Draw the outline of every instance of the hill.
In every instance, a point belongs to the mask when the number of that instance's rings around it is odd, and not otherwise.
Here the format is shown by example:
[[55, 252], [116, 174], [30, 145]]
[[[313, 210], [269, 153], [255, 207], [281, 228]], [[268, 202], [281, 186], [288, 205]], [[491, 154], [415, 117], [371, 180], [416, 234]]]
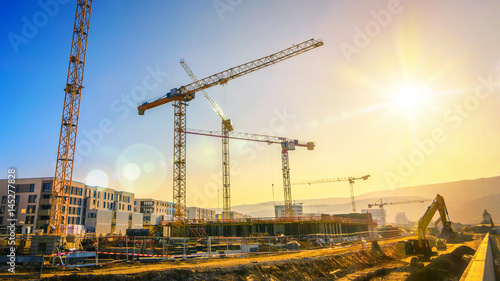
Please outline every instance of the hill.
[[[451, 221], [467, 224], [478, 224], [481, 220], [484, 209], [488, 210], [495, 222], [500, 222], [500, 176], [497, 177], [433, 184], [415, 186], [364, 193], [356, 196], [356, 205], [358, 213], [363, 209], [368, 209], [367, 205], [373, 203], [382, 198], [386, 202], [402, 202], [425, 199], [432, 200], [439, 194], [444, 197]], [[334, 197], [302, 200], [296, 198], [295, 202], [304, 204], [304, 213], [328, 213], [335, 214], [352, 212], [350, 197]], [[398, 204], [385, 206], [388, 222], [395, 222], [394, 218], [397, 212], [404, 212], [409, 220], [416, 221], [421, 217], [432, 201], [422, 203]], [[264, 203], [233, 206], [232, 210], [256, 217], [269, 217], [274, 216], [274, 212], [272, 202], [262, 202]], [[282, 200], [275, 204], [283, 204]]]

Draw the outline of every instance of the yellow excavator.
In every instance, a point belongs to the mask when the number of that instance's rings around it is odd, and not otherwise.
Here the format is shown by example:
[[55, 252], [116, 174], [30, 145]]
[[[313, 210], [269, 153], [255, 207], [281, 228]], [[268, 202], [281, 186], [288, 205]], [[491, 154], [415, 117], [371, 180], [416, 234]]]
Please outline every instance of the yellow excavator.
[[443, 226], [441, 232], [437, 237], [441, 239], [452, 239], [457, 235], [452, 229], [444, 199], [441, 195], [438, 194], [432, 203], [424, 214], [420, 219], [418, 223], [418, 227], [417, 231], [418, 239], [412, 239], [405, 241], [399, 241], [396, 247], [396, 251], [399, 257], [403, 258], [412, 257], [412, 263], [420, 261], [428, 261], [432, 256], [436, 256], [438, 252], [433, 252], [428, 239], [426, 237], [427, 228], [435, 214], [438, 211], [440, 215], [440, 220]]

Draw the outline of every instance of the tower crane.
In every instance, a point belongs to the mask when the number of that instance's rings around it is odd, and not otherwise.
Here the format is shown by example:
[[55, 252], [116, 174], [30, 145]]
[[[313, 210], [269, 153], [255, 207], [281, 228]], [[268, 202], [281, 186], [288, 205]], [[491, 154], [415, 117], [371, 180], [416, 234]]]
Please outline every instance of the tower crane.
[[231, 80], [242, 76], [298, 55], [324, 45], [321, 40], [311, 39], [270, 55], [223, 71], [186, 85], [171, 89], [168, 93], [152, 100], [145, 101], [138, 106], [138, 115], [144, 115], [145, 111], [173, 101], [174, 111], [174, 151], [173, 164], [174, 168], [173, 177], [173, 199], [175, 208], [174, 221], [175, 228], [179, 231], [184, 224], [185, 218], [186, 196], [186, 109], [188, 102], [194, 99], [196, 92], [218, 85], [222, 85]]
[[[222, 119], [222, 135], [223, 133], [222, 142], [222, 175], [223, 197], [223, 206], [222, 219], [226, 220], [230, 220], [231, 207], [230, 196], [230, 167], [229, 160], [230, 162], [229, 151], [229, 144], [228, 133], [234, 130], [230, 119], [228, 119], [220, 108], [214, 100], [210, 97], [205, 89], [201, 90], [201, 91], [206, 99], [215, 111]], [[192, 80], [194, 82], [199, 81], [185, 61], [184, 59], [181, 59], [180, 63]]]
[[238, 132], [229, 132], [225, 136], [223, 132], [190, 129], [186, 129], [186, 134], [200, 135], [214, 137], [226, 137], [230, 139], [235, 139], [260, 142], [264, 142], [270, 144], [280, 144], [282, 148], [281, 156], [282, 162], [283, 183], [284, 193], [285, 217], [292, 218], [294, 217], [292, 203], [292, 199], [290, 179], [290, 170], [288, 152], [290, 150], [295, 150], [295, 147], [305, 147], [309, 150], [314, 150], [315, 144], [314, 142], [303, 142], [293, 139], [282, 137], [264, 135]]
[[83, 86], [83, 80], [89, 25], [92, 4], [92, 0], [78, 0], [76, 10], [71, 49], [65, 92], [65, 96], [60, 133], [56, 167], [52, 190], [51, 205], [48, 228], [48, 234], [57, 235], [65, 235], [67, 231], [69, 203], [69, 191], [72, 185], [72, 176], [78, 124], [80, 103]]
[[[414, 200], [405, 201], [393, 202], [383, 202], [383, 198], [381, 198], [374, 203], [372, 204], [368, 204], [368, 208], [373, 208], [371, 207], [377, 206], [381, 209], [384, 210], [384, 206], [387, 205], [407, 204], [416, 203], [423, 203], [427, 201], [432, 201], [428, 199]], [[383, 225], [386, 225], [386, 216], [383, 214], [382, 213]], [[376, 203], [379, 202], [381, 203]]]
[[324, 179], [308, 181], [294, 183], [294, 185], [300, 185], [307, 184], [312, 185], [310, 184], [324, 183], [337, 182], [348, 181], [350, 185], [351, 203], [353, 212], [356, 213], [356, 210], [354, 192], [353, 185], [356, 180], [366, 180], [371, 176], [369, 175], [365, 175], [365, 176], [354, 178], [356, 177], [338, 178]]

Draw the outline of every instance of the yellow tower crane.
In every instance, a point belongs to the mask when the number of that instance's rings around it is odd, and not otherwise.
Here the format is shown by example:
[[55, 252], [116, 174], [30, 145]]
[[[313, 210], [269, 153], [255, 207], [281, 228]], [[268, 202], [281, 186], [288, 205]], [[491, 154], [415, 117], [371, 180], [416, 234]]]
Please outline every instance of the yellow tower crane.
[[174, 111], [174, 152], [173, 163], [174, 169], [173, 178], [173, 182], [174, 220], [175, 229], [179, 232], [184, 225], [185, 220], [186, 196], [186, 111], [187, 103], [195, 98], [195, 93], [202, 90], [218, 85], [222, 85], [231, 80], [242, 76], [298, 55], [324, 45], [321, 40], [311, 39], [265, 57], [231, 68], [178, 88], [174, 88], [164, 95], [148, 101], [145, 101], [138, 106], [138, 111], [139, 115], [144, 115], [145, 111], [173, 101]]
[[[223, 197], [223, 206], [222, 219], [228, 221], [230, 220], [231, 207], [230, 196], [230, 167], [229, 146], [229, 142], [228, 133], [234, 130], [230, 119], [228, 119], [220, 108], [214, 100], [210, 97], [205, 89], [201, 90], [201, 91], [206, 99], [215, 111], [222, 119], [222, 135], [223, 133], [222, 142], [222, 175]], [[181, 59], [180, 63], [192, 80], [194, 82], [199, 81], [185, 61], [184, 59]]]
[[47, 232], [53, 235], [66, 235], [68, 220], [69, 194], [72, 184], [73, 163], [76, 143], [80, 103], [83, 86], [83, 79], [90, 17], [92, 4], [92, 0], [78, 0], [77, 5], [73, 33], [70, 58], [65, 90], [65, 96], [59, 141], [56, 167], [53, 183], [49, 221]]
[[351, 201], [353, 213], [356, 213], [355, 199], [353, 186], [355, 181], [358, 180], [367, 180], [370, 176], [371, 175], [366, 175], [364, 176], [355, 178], [355, 177], [340, 178], [324, 179], [308, 181], [294, 183], [294, 185], [300, 185], [307, 184], [312, 185], [310, 184], [324, 183], [337, 182], [348, 181], [350, 185], [350, 189]]
[[190, 129], [186, 129], [186, 133], [190, 134], [224, 138], [244, 140], [250, 141], [263, 142], [270, 144], [280, 144], [282, 148], [281, 156], [282, 162], [283, 183], [284, 193], [285, 217], [292, 218], [294, 217], [293, 211], [290, 175], [290, 171], [288, 151], [295, 150], [295, 147], [305, 147], [309, 150], [314, 150], [315, 144], [314, 142], [303, 142], [289, 138], [256, 134], [237, 132], [232, 131], [226, 134], [223, 132], [200, 130]]

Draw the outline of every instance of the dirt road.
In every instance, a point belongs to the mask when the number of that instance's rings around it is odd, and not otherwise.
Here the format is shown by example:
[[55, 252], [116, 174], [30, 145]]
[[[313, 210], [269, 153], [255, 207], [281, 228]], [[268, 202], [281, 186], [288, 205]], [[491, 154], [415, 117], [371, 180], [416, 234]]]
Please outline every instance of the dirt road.
[[[150, 263], [117, 264], [96, 268], [80, 268], [80, 270], [69, 270], [63, 271], [49, 270], [41, 276], [50, 280], [76, 280], [77, 275], [87, 277], [80, 280], [88, 280], [89, 276], [96, 277], [100, 276], [100, 280], [106, 279], [125, 280], [133, 280], [146, 273], [160, 276], [170, 271], [177, 273], [177, 275], [187, 274], [195, 275], [199, 273], [207, 272], [207, 270], [225, 275], [227, 275], [233, 272], [243, 271], [251, 275], [254, 270], [261, 271], [267, 269], [271, 272], [273, 268], [277, 270], [287, 271], [287, 265], [290, 269], [301, 270], [297, 266], [311, 262], [325, 261], [323, 269], [319, 268], [318, 271], [324, 271], [326, 275], [331, 274], [328, 264], [332, 264], [332, 271], [339, 270], [341, 271], [351, 267], [350, 262], [359, 263], [360, 267], [364, 262], [369, 263], [377, 262], [377, 260], [385, 261], [394, 259], [394, 251], [389, 250], [399, 239], [394, 239], [378, 242], [382, 247], [384, 252], [377, 256], [372, 257], [364, 251], [361, 251], [363, 246], [359, 243], [343, 247], [338, 247], [297, 252], [285, 252], [269, 255], [254, 255], [250, 256], [229, 258], [199, 259], [183, 261], [178, 260], [169, 262]], [[345, 253], [358, 253], [350, 257]], [[337, 258], [332, 260], [327, 259], [337, 256]], [[260, 280], [257, 276], [255, 280]], [[344, 257], [338, 258], [339, 255]]]

